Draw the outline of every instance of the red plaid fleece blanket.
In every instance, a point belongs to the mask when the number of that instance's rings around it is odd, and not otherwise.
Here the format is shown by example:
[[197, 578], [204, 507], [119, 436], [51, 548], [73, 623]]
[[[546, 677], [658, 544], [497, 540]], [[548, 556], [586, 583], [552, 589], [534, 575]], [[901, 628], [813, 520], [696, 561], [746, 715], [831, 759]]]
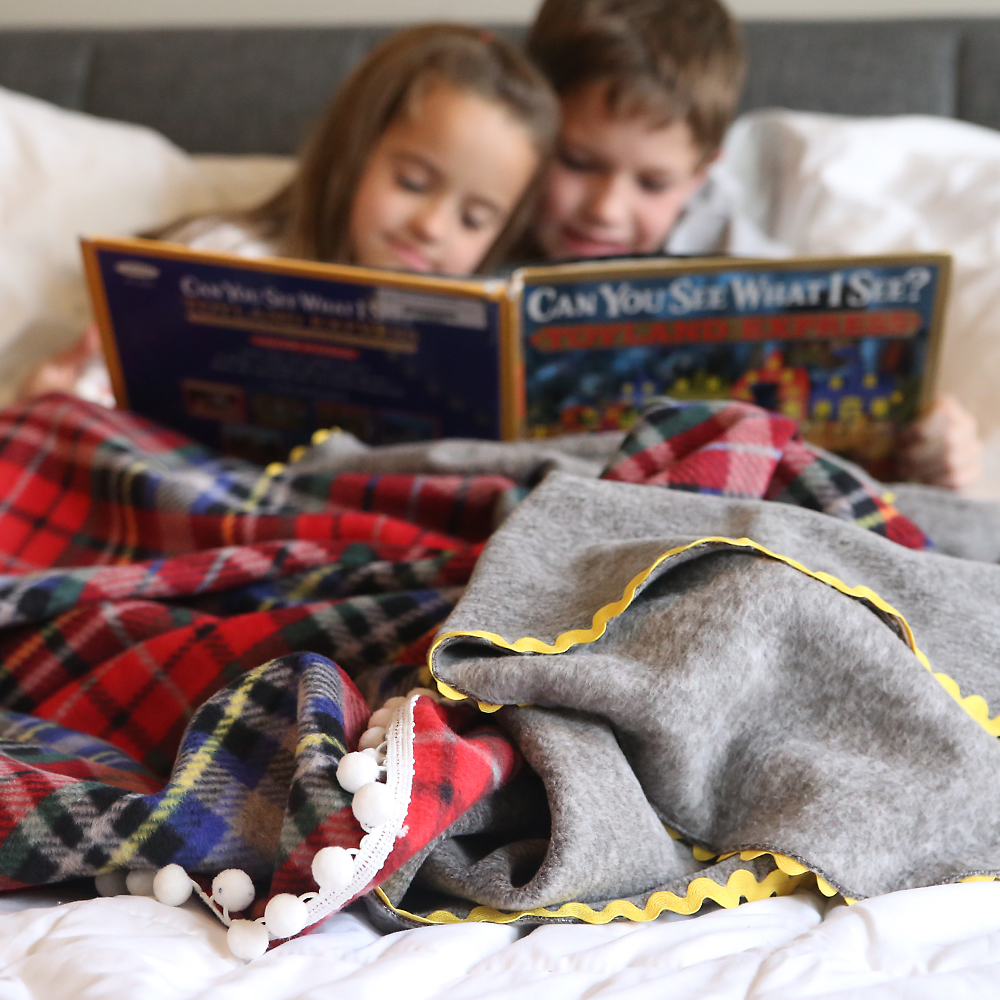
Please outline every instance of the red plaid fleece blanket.
[[882, 488], [859, 468], [805, 442], [795, 421], [744, 403], [680, 402], [668, 401], [647, 411], [606, 468], [603, 478], [731, 497], [764, 499], [807, 507], [853, 523], [916, 550], [930, 547], [930, 541], [914, 523], [899, 513], [886, 498]]
[[[339, 757], [355, 746], [373, 703], [416, 683], [431, 638], [459, 598], [491, 526], [496, 502], [518, 485], [501, 476], [327, 475], [290, 466], [263, 470], [241, 460], [224, 458], [143, 419], [59, 395], [0, 412], [0, 889], [119, 869], [154, 868], [173, 862], [206, 875], [235, 866], [250, 872], [260, 891], [307, 891], [311, 856], [323, 845], [357, 846], [362, 833], [334, 776]], [[804, 449], [786, 421], [737, 404], [718, 413], [689, 408], [639, 424], [608, 471], [609, 478], [802, 502], [855, 520], [905, 544], [925, 545], [923, 536], [849, 472]], [[377, 878], [387, 876], [520, 767], [517, 751], [476, 712], [417, 701], [415, 775], [406, 829]]]

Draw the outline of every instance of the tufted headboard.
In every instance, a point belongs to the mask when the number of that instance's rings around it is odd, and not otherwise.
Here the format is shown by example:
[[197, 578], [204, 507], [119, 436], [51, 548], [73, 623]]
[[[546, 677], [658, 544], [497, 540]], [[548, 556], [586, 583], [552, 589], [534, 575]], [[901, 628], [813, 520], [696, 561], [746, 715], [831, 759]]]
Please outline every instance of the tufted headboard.
[[[65, 107], [153, 127], [192, 153], [294, 153], [311, 122], [347, 72], [391, 27], [154, 30], [0, 30], [0, 86], [31, 94]], [[1000, 129], [1000, 19], [858, 22], [751, 22], [744, 25], [750, 68], [742, 108], [773, 106], [851, 114], [925, 113], [955, 117]], [[517, 38], [524, 29], [508, 27], [497, 29]]]

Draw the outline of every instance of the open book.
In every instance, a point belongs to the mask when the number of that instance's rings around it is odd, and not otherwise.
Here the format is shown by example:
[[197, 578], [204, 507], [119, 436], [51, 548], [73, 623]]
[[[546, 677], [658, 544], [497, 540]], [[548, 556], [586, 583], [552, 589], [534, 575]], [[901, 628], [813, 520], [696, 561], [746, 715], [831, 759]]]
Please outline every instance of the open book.
[[82, 241], [88, 280], [118, 403], [216, 447], [262, 461], [283, 457], [318, 429], [338, 426], [371, 443], [386, 443], [449, 437], [508, 439], [589, 430], [628, 429], [651, 397], [744, 399], [798, 420], [808, 439], [860, 462], [877, 474], [884, 467], [898, 430], [930, 402], [951, 262], [944, 254], [774, 260], [660, 258], [524, 267], [503, 280], [439, 278], [277, 258], [247, 259], [153, 241], [96, 238]]

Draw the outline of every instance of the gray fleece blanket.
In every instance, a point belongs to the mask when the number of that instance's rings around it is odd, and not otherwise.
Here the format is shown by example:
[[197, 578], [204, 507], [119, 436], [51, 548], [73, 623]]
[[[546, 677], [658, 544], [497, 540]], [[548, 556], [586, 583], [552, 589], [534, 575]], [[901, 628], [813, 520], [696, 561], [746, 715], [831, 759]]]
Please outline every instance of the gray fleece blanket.
[[[855, 899], [911, 887], [1000, 874], [1000, 709], [1000, 566], [904, 548], [823, 514], [775, 503], [726, 499], [603, 481], [553, 472], [492, 536], [464, 597], [448, 620], [431, 654], [433, 674], [446, 693], [504, 707], [490, 718], [518, 744], [532, 770], [466, 815], [382, 888], [390, 905], [418, 919], [442, 908], [455, 915], [520, 920], [649, 918], [665, 908], [692, 913], [705, 897], [729, 903], [791, 889], [799, 880], [818, 877], [821, 888]], [[961, 512], [944, 497], [915, 490], [902, 507], [932, 532], [952, 516], [956, 540]], [[984, 504], [965, 512], [965, 524], [986, 537], [996, 510]]]

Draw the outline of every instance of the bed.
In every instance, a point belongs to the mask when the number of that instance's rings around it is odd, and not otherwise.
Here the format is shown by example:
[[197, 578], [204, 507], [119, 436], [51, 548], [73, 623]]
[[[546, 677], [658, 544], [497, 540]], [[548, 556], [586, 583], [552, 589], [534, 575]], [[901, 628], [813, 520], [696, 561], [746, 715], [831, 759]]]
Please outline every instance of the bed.
[[[380, 933], [359, 904], [247, 965], [228, 952], [224, 927], [195, 899], [174, 910], [141, 895], [95, 899], [91, 879], [0, 895], [0, 996], [267, 996], [364, 996], [402, 988], [425, 997], [661, 995], [743, 997], [984, 995], [991, 989], [998, 954], [1000, 885], [987, 883], [913, 889], [846, 905], [810, 888], [726, 910], [707, 902], [697, 917], [665, 913], [650, 921], [529, 928], [477, 923]], [[993, 390], [1000, 368], [992, 318], [1000, 313], [995, 263], [1000, 217], [1000, 104], [994, 80], [1000, 26], [990, 21], [747, 25], [751, 69], [742, 118], [730, 136], [717, 179], [735, 198], [729, 248], [748, 253], [876, 252], [947, 247], [957, 254], [959, 277], [944, 370], [949, 387], [973, 408], [987, 437], [1000, 432], [1000, 411]], [[14, 221], [0, 241], [7, 279], [2, 363], [8, 385], [43, 352], [72, 339], [87, 315], [73, 253], [79, 231], [129, 232], [187, 212], [251, 203], [281, 183], [308, 120], [346, 70], [385, 32], [375, 29], [121, 32], [5, 32], [0, 39], [0, 111], [10, 134], [48, 155], [43, 191], [8, 151], [0, 161]], [[59, 169], [75, 160], [90, 171]]]

